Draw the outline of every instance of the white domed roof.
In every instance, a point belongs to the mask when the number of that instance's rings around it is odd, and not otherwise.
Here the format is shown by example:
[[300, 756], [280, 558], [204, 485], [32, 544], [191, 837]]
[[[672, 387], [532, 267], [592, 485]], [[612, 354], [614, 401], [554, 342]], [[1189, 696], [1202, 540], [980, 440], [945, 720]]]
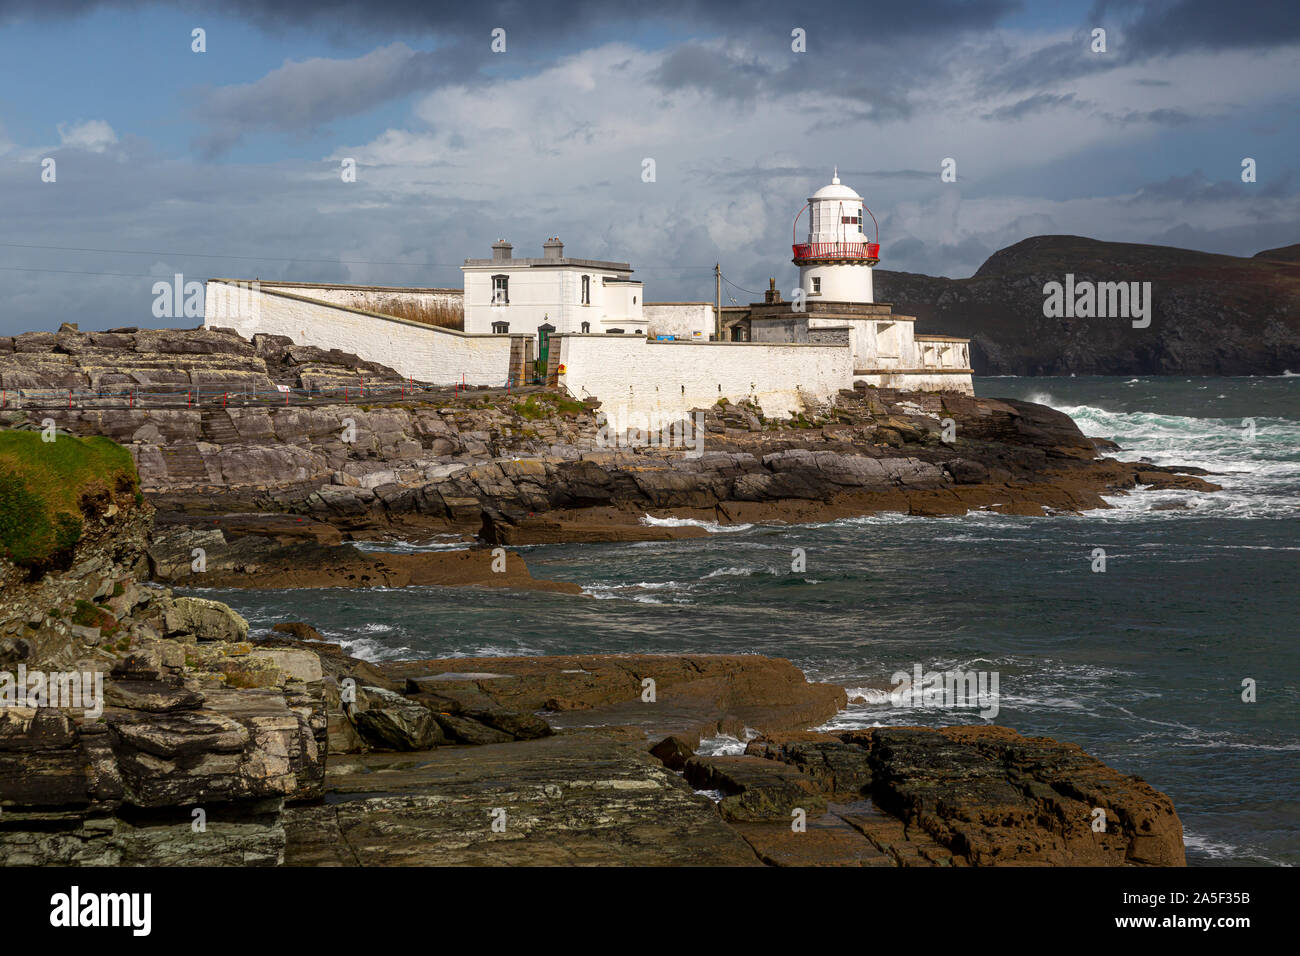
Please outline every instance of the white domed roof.
[[836, 167], [831, 184], [824, 186], [818, 190], [811, 196], [809, 201], [827, 199], [860, 200], [862, 197], [849, 187], [841, 184]]

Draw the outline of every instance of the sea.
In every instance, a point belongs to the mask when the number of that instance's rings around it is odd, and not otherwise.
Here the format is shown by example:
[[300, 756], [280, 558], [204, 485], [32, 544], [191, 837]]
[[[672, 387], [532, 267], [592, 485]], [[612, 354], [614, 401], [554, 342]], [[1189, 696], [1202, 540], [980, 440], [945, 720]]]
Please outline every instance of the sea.
[[[305, 620], [358, 656], [370, 659], [589, 653], [734, 653], [788, 657], [813, 679], [847, 686], [852, 703], [827, 728], [990, 722], [1074, 743], [1122, 772], [1138, 775], [1172, 798], [1183, 822], [1191, 866], [1300, 864], [1300, 631], [1297, 627], [1300, 560], [1300, 374], [1273, 377], [997, 377], [976, 379], [977, 395], [1039, 401], [1071, 415], [1086, 434], [1119, 442], [1118, 458], [1207, 468], [1221, 493], [1140, 490], [1106, 499], [1112, 507], [1069, 516], [1020, 517], [981, 512], [943, 519], [885, 514], [812, 525], [706, 525], [708, 537], [668, 542], [554, 545], [522, 547], [533, 576], [581, 583], [587, 599], [546, 593], [443, 588], [201, 591], [240, 610], [258, 632], [281, 620]], [[996, 708], [950, 707], [891, 692], [921, 672], [974, 671], [997, 680]], [[438, 541], [374, 543], [367, 547], [409, 551], [456, 546]], [[737, 749], [744, 741], [714, 740], [713, 750]]]

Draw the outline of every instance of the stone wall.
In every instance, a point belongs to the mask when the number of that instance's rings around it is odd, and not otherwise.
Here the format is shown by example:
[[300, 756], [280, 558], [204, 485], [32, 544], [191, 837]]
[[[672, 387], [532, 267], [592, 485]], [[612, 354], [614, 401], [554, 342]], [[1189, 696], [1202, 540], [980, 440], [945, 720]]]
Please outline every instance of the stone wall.
[[208, 281], [205, 304], [205, 326], [232, 328], [247, 338], [258, 333], [285, 335], [298, 344], [340, 350], [389, 366], [404, 376], [428, 383], [503, 386], [510, 371], [513, 335], [470, 334], [359, 310], [264, 286], [255, 289], [227, 280], [215, 279]]

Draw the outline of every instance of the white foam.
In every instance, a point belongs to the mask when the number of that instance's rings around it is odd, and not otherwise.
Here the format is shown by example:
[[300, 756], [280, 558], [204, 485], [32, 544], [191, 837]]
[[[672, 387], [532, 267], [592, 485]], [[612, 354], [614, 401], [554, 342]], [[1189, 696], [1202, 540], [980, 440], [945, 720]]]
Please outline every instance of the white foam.
[[[1279, 418], [1254, 418], [1254, 437], [1249, 439], [1245, 420], [1200, 418], [1145, 412], [1114, 412], [1093, 406], [1056, 405], [1049, 394], [1037, 394], [1032, 398], [1071, 416], [1086, 434], [1114, 440], [1122, 446], [1113, 456], [1125, 461], [1201, 468], [1211, 473], [1206, 479], [1222, 486], [1222, 491], [1214, 493], [1168, 490], [1105, 497], [1113, 509], [1088, 512], [1089, 517], [1103, 517], [1112, 520], [1200, 515], [1222, 517], [1269, 518], [1300, 513], [1300, 499], [1295, 490], [1300, 481], [1300, 422]], [[1184, 507], [1165, 510], [1171, 503]]]
[[861, 705], [887, 705], [891, 702], [889, 692], [876, 687], [845, 687], [846, 693], [850, 702]]
[[702, 738], [695, 752], [702, 756], [737, 756], [744, 755], [747, 743], [758, 736], [757, 732], [747, 727], [743, 731], [745, 735], [743, 740], [728, 734], [719, 734], [712, 737]]
[[381, 553], [395, 553], [399, 554], [456, 551], [469, 549], [471, 542], [459, 535], [440, 535], [428, 541], [417, 543], [404, 540], [383, 541], [379, 540], [363, 540], [348, 542], [361, 551]]
[[642, 525], [653, 527], [700, 527], [712, 533], [730, 533], [748, 530], [754, 526], [751, 524], [737, 524], [723, 525], [715, 521], [709, 522], [696, 519], [672, 517], [660, 518], [646, 514], [639, 520]]
[[718, 577], [735, 576], [750, 576], [756, 574], [770, 574], [774, 575], [779, 573], [769, 568], [745, 567], [726, 567], [717, 569], [704, 575], [702, 579], [709, 579]]

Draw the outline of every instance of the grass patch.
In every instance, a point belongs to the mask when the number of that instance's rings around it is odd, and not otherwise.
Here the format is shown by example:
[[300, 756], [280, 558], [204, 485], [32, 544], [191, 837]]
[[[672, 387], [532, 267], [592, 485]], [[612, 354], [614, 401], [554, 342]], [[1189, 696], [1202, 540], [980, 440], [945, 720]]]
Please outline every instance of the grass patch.
[[119, 622], [112, 614], [100, 607], [80, 598], [76, 603], [74, 612], [71, 618], [71, 623], [81, 626], [91, 628], [98, 627], [101, 632], [101, 636], [107, 638], [116, 633], [120, 626]]
[[137, 471], [128, 451], [108, 438], [97, 436], [83, 439], [61, 434], [52, 442], [44, 442], [39, 432], [5, 431], [0, 432], [0, 553], [13, 562], [36, 571], [55, 564], [69, 555], [82, 535], [84, 514], [93, 513], [98, 503], [106, 504], [116, 492], [134, 491], [139, 502]]
[[585, 403], [557, 395], [548, 394], [539, 402], [535, 396], [530, 396], [523, 402], [511, 405], [514, 412], [524, 419], [532, 421], [558, 414], [569, 416], [584, 414], [591, 411]]
[[572, 399], [559, 398], [557, 401], [558, 410], [563, 414], [572, 415], [582, 414], [588, 411], [587, 406], [583, 403]]
[[530, 396], [524, 403], [517, 403], [512, 406], [515, 413], [526, 420], [533, 421], [546, 417], [551, 413], [549, 408], [537, 402], [535, 398]]

